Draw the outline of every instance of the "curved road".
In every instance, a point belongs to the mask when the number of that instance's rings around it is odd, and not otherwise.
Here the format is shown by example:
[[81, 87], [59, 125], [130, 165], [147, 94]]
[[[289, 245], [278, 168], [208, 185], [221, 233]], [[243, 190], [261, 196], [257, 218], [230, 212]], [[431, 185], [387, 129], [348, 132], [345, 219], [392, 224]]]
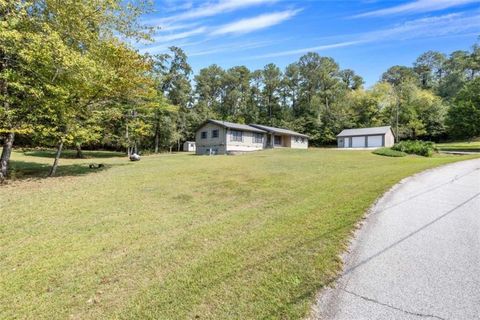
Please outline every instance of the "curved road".
[[404, 180], [387, 193], [375, 206], [356, 236], [345, 259], [344, 272], [332, 288], [325, 289], [319, 297], [313, 313], [313, 319], [480, 319], [480, 159], [456, 163], [427, 171]]

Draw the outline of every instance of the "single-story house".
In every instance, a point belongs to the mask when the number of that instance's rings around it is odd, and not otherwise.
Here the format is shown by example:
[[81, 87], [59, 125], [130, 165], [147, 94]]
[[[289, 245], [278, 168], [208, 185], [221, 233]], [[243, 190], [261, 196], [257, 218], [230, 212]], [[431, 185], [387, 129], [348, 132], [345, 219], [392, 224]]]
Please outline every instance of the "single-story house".
[[287, 148], [308, 148], [308, 136], [290, 130], [259, 125], [250, 125], [240, 124], [224, 121], [209, 119], [202, 124], [196, 131], [196, 154], [227, 154], [231, 153], [255, 151], [270, 148], [286, 147]]
[[337, 135], [337, 142], [338, 148], [369, 148], [390, 147], [394, 145], [395, 141], [395, 137], [391, 126], [385, 126], [381, 127], [362, 128], [356, 129], [344, 129], [341, 133]]
[[195, 152], [196, 150], [195, 142], [193, 141], [185, 141], [183, 145], [183, 151], [188, 152]]
[[266, 142], [267, 146], [274, 147], [272, 148], [279, 147], [308, 149], [308, 136], [303, 134], [292, 131], [287, 129], [271, 127], [263, 125], [251, 124], [251, 126], [261, 129], [267, 132], [267, 140]]

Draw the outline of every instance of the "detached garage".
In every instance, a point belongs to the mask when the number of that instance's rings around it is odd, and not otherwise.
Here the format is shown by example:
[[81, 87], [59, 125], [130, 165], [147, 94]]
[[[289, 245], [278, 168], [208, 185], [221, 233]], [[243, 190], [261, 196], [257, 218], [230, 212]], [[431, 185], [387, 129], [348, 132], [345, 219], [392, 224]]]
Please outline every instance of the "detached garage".
[[390, 126], [386, 126], [382, 127], [363, 128], [357, 129], [344, 129], [341, 133], [337, 135], [337, 142], [338, 148], [370, 148], [389, 147], [393, 146], [395, 141], [394, 134]]

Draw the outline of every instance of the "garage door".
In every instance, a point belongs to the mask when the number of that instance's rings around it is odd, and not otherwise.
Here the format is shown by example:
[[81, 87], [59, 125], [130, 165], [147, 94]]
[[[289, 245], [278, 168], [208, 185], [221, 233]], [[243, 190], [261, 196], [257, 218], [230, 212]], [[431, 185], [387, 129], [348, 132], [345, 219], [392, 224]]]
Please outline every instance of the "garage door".
[[352, 147], [355, 148], [361, 148], [365, 147], [365, 136], [361, 136], [359, 137], [352, 137]]
[[369, 136], [368, 139], [368, 147], [381, 147], [382, 145], [382, 136]]

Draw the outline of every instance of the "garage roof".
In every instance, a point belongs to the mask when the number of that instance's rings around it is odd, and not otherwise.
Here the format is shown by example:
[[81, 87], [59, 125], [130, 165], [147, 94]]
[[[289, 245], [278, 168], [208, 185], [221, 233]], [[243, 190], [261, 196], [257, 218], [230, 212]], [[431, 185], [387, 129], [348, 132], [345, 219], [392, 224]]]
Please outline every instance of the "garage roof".
[[381, 127], [362, 128], [354, 129], [344, 129], [341, 133], [336, 136], [338, 137], [354, 136], [375, 135], [383, 135], [391, 131], [391, 126], [385, 126]]

